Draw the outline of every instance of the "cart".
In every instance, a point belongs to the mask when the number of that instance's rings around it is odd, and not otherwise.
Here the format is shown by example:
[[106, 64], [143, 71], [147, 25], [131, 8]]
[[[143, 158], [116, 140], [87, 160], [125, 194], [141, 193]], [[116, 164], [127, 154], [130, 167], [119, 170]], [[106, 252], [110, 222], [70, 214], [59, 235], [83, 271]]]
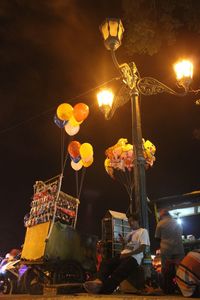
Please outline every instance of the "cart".
[[45, 182], [37, 181], [34, 186], [34, 193], [29, 214], [25, 216], [25, 225], [27, 228], [21, 258], [21, 262], [27, 266], [27, 269], [21, 277], [20, 282], [21, 289], [32, 294], [41, 294], [46, 290], [51, 289], [56, 289], [58, 293], [76, 291], [81, 289], [84, 281], [90, 279], [96, 271], [96, 249], [97, 237], [89, 235], [81, 235], [76, 229], [76, 223], [78, 210], [79, 200], [67, 194], [60, 191], [62, 176], [57, 176]]

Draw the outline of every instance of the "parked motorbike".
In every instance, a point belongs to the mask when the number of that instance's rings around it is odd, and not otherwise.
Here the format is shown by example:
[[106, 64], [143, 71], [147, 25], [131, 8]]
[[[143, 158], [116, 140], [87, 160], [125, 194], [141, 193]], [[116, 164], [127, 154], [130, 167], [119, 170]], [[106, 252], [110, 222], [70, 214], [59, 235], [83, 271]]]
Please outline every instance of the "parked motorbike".
[[0, 265], [0, 293], [5, 294], [19, 293], [21, 292], [21, 288], [19, 282], [22, 275], [26, 270], [26, 266], [22, 266], [19, 257], [16, 257], [10, 260], [6, 258], [2, 260], [2, 261]]

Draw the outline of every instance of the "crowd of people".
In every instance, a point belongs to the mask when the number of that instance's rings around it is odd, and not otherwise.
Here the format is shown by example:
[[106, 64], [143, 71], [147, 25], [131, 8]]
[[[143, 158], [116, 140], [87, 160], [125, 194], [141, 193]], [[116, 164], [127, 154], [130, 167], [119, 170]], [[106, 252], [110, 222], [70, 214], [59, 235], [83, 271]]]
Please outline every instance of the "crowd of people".
[[[156, 227], [155, 234], [155, 238], [159, 243], [161, 262], [161, 272], [159, 286], [161, 291], [165, 294], [170, 294], [177, 293], [181, 294], [185, 297], [200, 297], [200, 250], [198, 249], [191, 251], [185, 255], [182, 239], [182, 227], [175, 219], [174, 220], [166, 209], [162, 209], [159, 213], [159, 217], [160, 219]], [[124, 240], [121, 236], [121, 241], [124, 247], [120, 254], [108, 259], [102, 260], [98, 271], [94, 280], [85, 282], [84, 287], [87, 292], [93, 294], [111, 294], [119, 287], [121, 283], [133, 273], [135, 277], [139, 274], [144, 255], [145, 250], [150, 244], [148, 231], [139, 225], [139, 219], [137, 214], [128, 215], [128, 221], [131, 228], [131, 231]], [[145, 287], [144, 288], [144, 292], [146, 292]]]
[[[144, 279], [140, 287], [140, 293], [150, 294], [156, 290], [161, 292], [161, 294], [172, 294], [177, 293], [181, 294], [185, 297], [200, 297], [200, 249], [193, 250], [185, 254], [182, 239], [182, 227], [170, 214], [166, 209], [159, 210], [159, 219], [155, 231], [155, 239], [159, 244], [159, 255], [160, 267], [159, 275], [157, 279], [157, 286], [152, 287], [152, 281], [148, 276], [148, 283], [145, 276], [144, 263], [145, 259], [144, 254], [150, 246], [149, 234], [147, 229], [140, 227], [138, 214], [132, 214], [127, 216], [131, 231], [125, 237], [119, 236], [120, 241], [123, 246], [123, 250], [117, 255], [109, 259], [102, 259], [102, 254], [100, 250], [97, 258], [97, 273], [94, 280], [85, 282], [83, 286], [86, 292], [93, 294], [111, 294], [122, 286], [122, 282], [132, 277], [141, 278], [141, 269]], [[0, 263], [0, 267], [17, 257], [21, 255], [21, 249], [12, 249]], [[101, 244], [97, 249], [101, 249]]]

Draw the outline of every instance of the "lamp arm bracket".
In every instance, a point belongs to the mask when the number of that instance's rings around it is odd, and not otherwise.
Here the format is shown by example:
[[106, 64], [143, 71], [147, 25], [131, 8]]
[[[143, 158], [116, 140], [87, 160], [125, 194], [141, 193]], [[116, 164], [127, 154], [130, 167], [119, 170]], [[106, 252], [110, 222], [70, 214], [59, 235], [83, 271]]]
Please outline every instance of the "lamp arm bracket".
[[132, 62], [128, 64], [126, 63], [124, 63], [120, 65], [119, 66], [120, 69], [123, 77], [123, 82], [128, 86], [130, 90], [134, 90], [136, 87], [137, 82], [138, 78], [137, 74], [136, 76], [137, 70], [136, 66], [134, 62]]
[[146, 77], [139, 79], [137, 82], [137, 88], [141, 94], [146, 95], [153, 95], [166, 92], [167, 93], [182, 97], [186, 95], [188, 91], [187, 90], [187, 89], [182, 86], [184, 88], [184, 92], [180, 93], [177, 92], [172, 89], [156, 79], [151, 77]]
[[134, 62], [132, 62], [128, 64], [127, 63], [119, 64], [115, 54], [115, 52], [113, 49], [111, 52], [112, 59], [115, 66], [117, 68], [121, 75], [123, 79], [123, 82], [128, 86], [130, 90], [132, 90], [136, 88], [136, 85], [138, 78], [137, 74], [136, 76], [137, 70], [137, 68]]

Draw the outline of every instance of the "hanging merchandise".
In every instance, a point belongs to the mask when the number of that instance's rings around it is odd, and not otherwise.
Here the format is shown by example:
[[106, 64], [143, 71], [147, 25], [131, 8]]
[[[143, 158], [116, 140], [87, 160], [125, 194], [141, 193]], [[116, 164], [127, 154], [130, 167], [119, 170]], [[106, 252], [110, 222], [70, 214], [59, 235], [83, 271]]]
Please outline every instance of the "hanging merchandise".
[[[78, 208], [79, 200], [61, 191], [60, 192], [58, 190], [58, 186], [59, 180], [51, 180], [46, 183], [41, 181], [36, 181], [34, 188], [34, 193], [33, 198], [31, 204], [31, 209], [29, 214], [25, 216], [24, 221], [26, 227], [31, 227], [43, 223], [50, 221], [55, 217], [55, 221], [59, 221], [70, 226], [74, 227], [76, 220], [77, 212]], [[58, 191], [59, 193], [58, 197]]]
[[[135, 159], [133, 145], [129, 144], [126, 138], [120, 138], [115, 145], [108, 148], [105, 152], [106, 158], [104, 162], [104, 166], [106, 171], [112, 179], [118, 180], [125, 188], [131, 200], [132, 198], [132, 194], [134, 186], [134, 161]], [[149, 140], [145, 141], [143, 138], [143, 152], [146, 164], [145, 167], [153, 166], [155, 159], [155, 154], [156, 148]]]

